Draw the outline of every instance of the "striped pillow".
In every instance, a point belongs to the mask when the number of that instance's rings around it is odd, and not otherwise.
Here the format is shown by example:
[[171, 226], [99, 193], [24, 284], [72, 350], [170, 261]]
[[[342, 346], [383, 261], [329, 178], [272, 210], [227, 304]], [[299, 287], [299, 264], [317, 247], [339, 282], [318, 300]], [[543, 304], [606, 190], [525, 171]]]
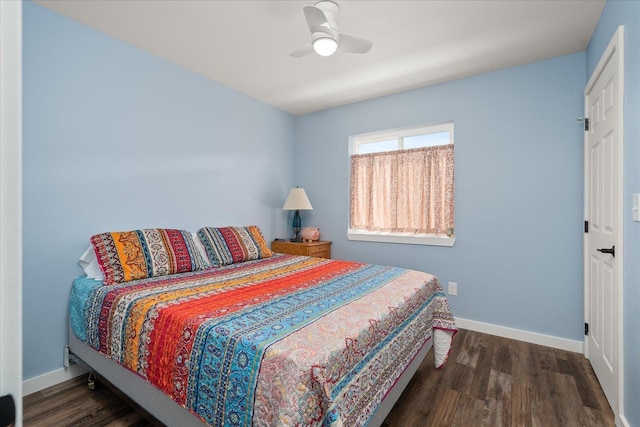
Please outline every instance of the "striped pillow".
[[185, 230], [165, 229], [143, 229], [123, 232], [108, 232], [95, 235], [90, 239], [95, 252], [100, 268], [104, 274], [104, 284], [112, 284], [125, 282], [133, 280], [199, 270], [209, 266], [198, 250], [191, 233]]
[[249, 226], [245, 227], [222, 227], [218, 228], [210, 227], [205, 227], [198, 230], [197, 234], [205, 249], [209, 261], [211, 265], [217, 267], [252, 260], [270, 257], [272, 253], [267, 244], [258, 226]]

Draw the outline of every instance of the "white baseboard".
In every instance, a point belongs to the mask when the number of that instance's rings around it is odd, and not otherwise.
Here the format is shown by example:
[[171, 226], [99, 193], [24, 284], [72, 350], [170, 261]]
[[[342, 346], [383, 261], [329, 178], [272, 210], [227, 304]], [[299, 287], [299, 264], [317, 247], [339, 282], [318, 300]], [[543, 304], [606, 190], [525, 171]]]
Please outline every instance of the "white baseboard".
[[77, 365], [72, 365], [67, 368], [61, 368], [33, 378], [23, 381], [22, 387], [23, 397], [71, 379], [88, 372], [83, 366], [75, 364]]
[[469, 330], [526, 342], [578, 353], [583, 354], [583, 342], [542, 334], [491, 324], [470, 320], [459, 318], [454, 319], [458, 327]]
[[631, 425], [624, 415], [621, 415], [620, 418], [620, 422], [622, 427], [631, 427]]

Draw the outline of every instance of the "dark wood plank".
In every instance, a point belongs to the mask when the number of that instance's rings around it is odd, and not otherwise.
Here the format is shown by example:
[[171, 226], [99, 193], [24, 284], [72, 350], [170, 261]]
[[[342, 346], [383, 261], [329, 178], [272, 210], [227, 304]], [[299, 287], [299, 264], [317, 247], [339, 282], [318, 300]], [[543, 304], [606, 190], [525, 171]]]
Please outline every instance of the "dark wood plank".
[[506, 374], [511, 375], [513, 368], [512, 356], [512, 352], [508, 346], [504, 345], [498, 345], [495, 351], [494, 358], [492, 364], [492, 370], [498, 372]]
[[[433, 351], [429, 353], [386, 420], [385, 427], [423, 427], [444, 426], [462, 427], [581, 426], [606, 427], [615, 425], [612, 412], [589, 363], [582, 355], [465, 330], [461, 330], [456, 336], [447, 366], [440, 370], [434, 369]], [[128, 427], [156, 426], [161, 424], [118, 392], [104, 385], [92, 392], [86, 387], [86, 377], [82, 376], [31, 395], [24, 398], [24, 426], [95, 426]]]
[[511, 403], [510, 409], [511, 415], [509, 425], [514, 426], [531, 427], [532, 425], [531, 399], [530, 390], [528, 386], [524, 384], [517, 384], [512, 388], [511, 399], [510, 397]]
[[[440, 426], [444, 427], [453, 425], [454, 418], [460, 397], [460, 393], [451, 389], [445, 389], [439, 400], [439, 405], [435, 407], [435, 410], [431, 418], [433, 421], [432, 426]], [[424, 425], [422, 419], [415, 419], [411, 426], [419, 427]]]
[[488, 347], [481, 347], [479, 353], [473, 376], [473, 381], [471, 385], [471, 396], [477, 399], [483, 400], [487, 397], [489, 380], [492, 371], [491, 366], [493, 358], [494, 349], [494, 345], [488, 345]]
[[591, 382], [586, 373], [585, 367], [581, 360], [577, 355], [568, 355], [568, 360], [571, 370], [571, 374], [576, 383], [578, 392], [580, 396], [583, 405], [597, 410], [601, 408], [597, 398], [591, 386]]

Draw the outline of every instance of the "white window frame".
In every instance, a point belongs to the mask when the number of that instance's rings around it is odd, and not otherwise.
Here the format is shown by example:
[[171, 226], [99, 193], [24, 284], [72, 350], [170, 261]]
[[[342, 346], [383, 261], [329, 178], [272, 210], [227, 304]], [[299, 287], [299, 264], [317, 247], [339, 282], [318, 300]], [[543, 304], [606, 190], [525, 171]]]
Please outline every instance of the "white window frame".
[[[376, 232], [347, 228], [347, 240], [360, 241], [423, 245], [453, 247], [456, 239], [454, 231], [453, 236], [445, 236], [433, 234], [418, 233]], [[430, 125], [422, 125], [415, 127], [400, 128], [378, 132], [355, 135], [349, 137], [349, 157], [358, 153], [358, 146], [361, 144], [383, 141], [394, 139], [398, 139], [398, 146], [402, 148], [402, 138], [407, 137], [434, 133], [449, 132], [450, 144], [454, 144], [454, 122], [447, 122]], [[349, 201], [349, 209], [351, 209], [350, 200]], [[351, 191], [349, 188], [349, 198]], [[348, 175], [351, 176], [351, 170]]]

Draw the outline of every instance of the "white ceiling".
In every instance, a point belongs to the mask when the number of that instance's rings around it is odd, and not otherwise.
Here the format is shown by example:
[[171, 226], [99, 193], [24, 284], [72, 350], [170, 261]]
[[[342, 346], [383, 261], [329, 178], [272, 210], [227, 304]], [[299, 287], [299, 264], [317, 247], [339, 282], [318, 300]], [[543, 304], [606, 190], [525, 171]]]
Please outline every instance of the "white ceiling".
[[309, 42], [310, 36], [302, 9], [315, 1], [168, 0], [35, 0], [39, 4], [285, 111], [297, 115], [482, 73], [585, 50], [605, 4], [605, 0], [520, 0], [370, 1], [338, 0], [341, 9], [339, 24], [342, 32], [373, 41], [373, 49], [365, 55], [338, 53], [330, 57], [313, 55], [293, 59], [288, 53]]

